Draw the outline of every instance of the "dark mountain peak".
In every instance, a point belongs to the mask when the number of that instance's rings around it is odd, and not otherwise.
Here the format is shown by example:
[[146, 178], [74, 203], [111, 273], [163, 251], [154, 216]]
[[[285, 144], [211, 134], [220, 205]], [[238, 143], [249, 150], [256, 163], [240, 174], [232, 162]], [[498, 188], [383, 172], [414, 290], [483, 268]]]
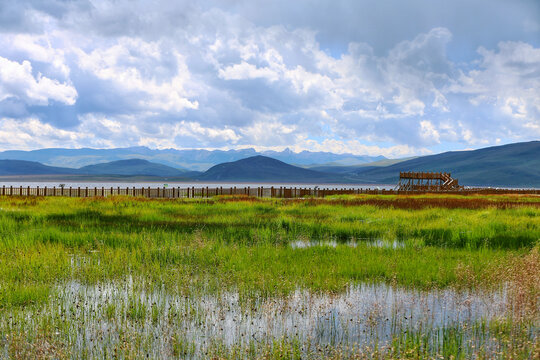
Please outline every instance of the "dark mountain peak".
[[344, 180], [340, 175], [329, 174], [297, 167], [267, 156], [257, 155], [236, 161], [219, 164], [214, 166], [200, 176], [199, 180], [224, 181], [246, 181], [269, 182], [336, 182]]
[[244, 163], [276, 163], [274, 164], [281, 163], [287, 165], [289, 165], [281, 161], [274, 158], [262, 155], [257, 155], [238, 160], [235, 162]]

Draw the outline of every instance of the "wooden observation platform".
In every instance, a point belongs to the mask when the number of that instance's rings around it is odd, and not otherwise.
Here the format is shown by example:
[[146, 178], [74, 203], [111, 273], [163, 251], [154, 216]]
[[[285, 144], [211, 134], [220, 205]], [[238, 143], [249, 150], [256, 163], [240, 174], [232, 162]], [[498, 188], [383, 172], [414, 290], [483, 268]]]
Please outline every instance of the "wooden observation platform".
[[432, 172], [400, 172], [400, 177], [398, 185], [396, 188], [400, 191], [446, 191], [463, 189], [463, 186], [460, 186], [457, 179], [452, 178], [450, 173]]

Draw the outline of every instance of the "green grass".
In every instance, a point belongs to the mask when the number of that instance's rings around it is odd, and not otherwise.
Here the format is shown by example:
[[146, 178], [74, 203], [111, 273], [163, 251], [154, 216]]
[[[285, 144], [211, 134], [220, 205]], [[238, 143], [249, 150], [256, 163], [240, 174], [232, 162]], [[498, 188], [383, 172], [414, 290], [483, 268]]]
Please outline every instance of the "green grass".
[[[170, 293], [192, 296], [237, 291], [242, 301], [253, 301], [286, 295], [300, 289], [324, 293], [339, 293], [352, 284], [382, 282], [398, 286], [427, 290], [435, 288], [499, 288], [505, 280], [504, 269], [530, 253], [540, 241], [540, 210], [538, 197], [486, 196], [471, 197], [445, 196], [398, 197], [394, 196], [339, 196], [322, 200], [310, 199], [292, 201], [275, 199], [220, 198], [193, 200], [153, 200], [127, 197], [97, 198], [89, 199], [0, 197], [0, 312], [15, 313], [30, 308], [38, 308], [54, 297], [56, 285], [74, 281], [84, 284], [100, 284], [132, 277], [149, 292], [154, 287], [165, 287]], [[128, 321], [141, 321], [149, 311], [155, 324], [162, 315], [157, 307], [149, 307], [133, 297], [126, 301]], [[398, 349], [425, 351], [421, 334], [416, 338], [395, 339]], [[173, 342], [177, 355], [195, 351], [188, 340], [179, 334]], [[299, 344], [288, 340], [271, 347], [271, 352], [281, 347], [294, 359]], [[111, 303], [105, 307], [106, 318], [115, 319], [119, 304]], [[320, 241], [324, 246], [290, 247], [297, 241]], [[405, 244], [396, 248], [372, 246], [378, 240]], [[452, 354], [454, 350], [441, 347], [437, 352]], [[459, 348], [459, 344], [447, 341], [445, 346]]]
[[[457, 285], [466, 286], [456, 274], [456, 268], [465, 265], [480, 277], [493, 264], [528, 251], [540, 240], [540, 207], [529, 206], [503, 209], [492, 207], [477, 209], [427, 208], [416, 210], [369, 206], [351, 206], [353, 198], [340, 197], [320, 203], [305, 201], [292, 202], [277, 200], [251, 201], [204, 200], [152, 201], [123, 197], [106, 199], [32, 198], [6, 198], [0, 199], [0, 279], [3, 285], [0, 291], [3, 307], [46, 299], [43, 289], [61, 280], [75, 279], [87, 282], [105, 281], [134, 274], [181, 288], [203, 286], [216, 291], [231, 288], [267, 294], [286, 293], [300, 287], [324, 291], [338, 291], [351, 282], [388, 281], [401, 285], [425, 288]], [[292, 250], [288, 244], [303, 239], [343, 243], [335, 247], [318, 246]], [[370, 247], [370, 242], [378, 239], [402, 241], [409, 246], [397, 249]], [[353, 239], [359, 245], [353, 249], [345, 243]], [[391, 202], [396, 197], [378, 197]], [[18, 296], [14, 288], [23, 289]]]

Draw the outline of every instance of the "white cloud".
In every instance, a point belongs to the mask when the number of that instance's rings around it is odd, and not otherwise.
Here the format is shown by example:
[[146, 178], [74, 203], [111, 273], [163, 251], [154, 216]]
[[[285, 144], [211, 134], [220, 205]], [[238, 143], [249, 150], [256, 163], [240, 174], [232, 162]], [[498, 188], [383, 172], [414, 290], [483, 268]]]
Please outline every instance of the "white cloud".
[[[109, 47], [93, 49], [89, 54], [81, 49], [75, 49], [78, 57], [78, 65], [81, 69], [89, 72], [98, 78], [112, 83], [119, 91], [123, 91], [127, 97], [134, 93], [141, 93], [146, 96], [138, 96], [138, 104], [142, 109], [179, 112], [185, 109], [194, 109], [198, 108], [198, 102], [188, 100], [189, 93], [186, 89], [186, 85], [190, 80], [190, 74], [182, 55], [176, 51], [167, 54], [171, 69], [165, 70], [169, 76], [164, 79], [157, 79], [155, 75], [157, 71], [155, 67], [163, 66], [163, 51], [158, 43], [150, 43], [137, 39], [121, 38], [113, 45]], [[148, 72], [149, 76], [143, 74]]]
[[470, 71], [461, 73], [460, 77], [449, 86], [448, 91], [468, 95], [470, 103], [477, 107], [484, 106], [493, 107], [506, 121], [507, 129], [511, 131], [514, 138], [522, 136], [540, 136], [539, 128], [540, 120], [540, 49], [521, 42], [500, 42], [497, 51], [481, 48], [477, 51], [482, 57], [478, 68]]
[[[301, 9], [313, 16], [305, 20], [292, 18], [266, 4], [256, 3], [268, 13], [268, 19], [277, 13], [288, 22], [263, 21], [249, 10], [254, 4], [240, 1], [232, 8], [221, 2], [160, 2], [150, 5], [144, 1], [100, 1], [59, 3], [31, 10], [40, 23], [28, 33], [0, 30], [0, 114], [23, 126], [31, 118], [43, 125], [78, 135], [65, 143], [108, 147], [136, 145], [163, 147], [276, 147], [403, 156], [428, 152], [429, 148], [451, 142], [468, 146], [512, 140], [528, 140], [540, 136], [540, 49], [528, 42], [506, 42], [489, 44], [479, 48], [476, 59], [453, 62], [447, 52], [462, 34], [460, 29], [431, 24], [420, 29], [416, 25], [391, 39], [350, 35], [335, 43], [328, 40], [336, 30], [314, 26], [328, 20], [338, 29], [349, 14], [333, 7], [328, 8], [330, 19], [321, 18], [303, 2], [288, 4], [287, 10]], [[367, 6], [351, 2], [350, 6], [356, 9]], [[39, 136], [25, 130], [24, 136]], [[364, 24], [356, 24], [370, 34]]]
[[5, 150], [15, 149], [28, 150], [37, 148], [60, 147], [75, 147], [92, 136], [74, 131], [69, 131], [53, 127], [49, 124], [45, 124], [36, 118], [29, 118], [17, 120], [6, 118], [0, 118], [0, 149]]
[[427, 140], [429, 142], [436, 144], [440, 142], [440, 135], [439, 133], [435, 128], [434, 126], [430, 121], [424, 120], [420, 122], [420, 136]]
[[39, 73], [34, 76], [32, 72], [32, 65], [27, 59], [19, 63], [0, 56], [0, 101], [10, 98], [14, 98], [19, 99], [30, 105], [48, 105], [51, 99], [69, 105], [74, 104], [77, 98], [77, 91], [71, 84], [65, 83], [61, 83], [57, 80], [48, 78]]
[[255, 65], [244, 62], [241, 63], [230, 66], [223, 69], [219, 69], [219, 76], [226, 80], [242, 80], [260, 78], [264, 78], [272, 82], [278, 80], [281, 76], [276, 72], [267, 67], [261, 68], [257, 68]]

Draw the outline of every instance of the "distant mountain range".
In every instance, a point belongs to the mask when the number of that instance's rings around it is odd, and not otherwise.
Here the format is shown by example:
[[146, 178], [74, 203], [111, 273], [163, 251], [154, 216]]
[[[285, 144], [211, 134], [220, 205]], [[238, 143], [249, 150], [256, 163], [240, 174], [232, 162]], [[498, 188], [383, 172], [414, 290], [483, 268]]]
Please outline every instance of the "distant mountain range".
[[312, 165], [332, 163], [334, 165], [357, 165], [385, 159], [383, 156], [368, 156], [348, 154], [336, 154], [328, 152], [314, 152], [304, 151], [297, 153], [287, 149], [280, 152], [274, 151], [268, 151], [258, 152], [253, 149], [245, 149], [224, 151], [220, 150], [199, 150], [195, 149], [187, 150], [166, 149], [162, 150], [152, 149], [145, 147], [131, 147], [127, 148], [105, 149], [91, 149], [87, 148], [77, 149], [69, 149], [55, 148], [26, 151], [13, 150], [0, 152], [0, 159], [35, 161], [51, 166], [73, 168], [79, 168], [84, 166], [121, 160], [134, 159], [142, 159], [180, 169], [199, 171], [204, 171], [217, 164], [239, 160], [253, 156], [262, 155], [274, 158], [290, 164], [299, 165]]
[[13, 160], [0, 160], [0, 176], [40, 176], [91, 177], [95, 182], [107, 176], [128, 180], [132, 177], [141, 177], [172, 181], [225, 181], [323, 183], [360, 183], [397, 184], [400, 171], [440, 171], [450, 172], [462, 185], [477, 186], [540, 187], [540, 140], [492, 147], [471, 151], [458, 151], [414, 158], [397, 160], [385, 159], [361, 165], [350, 166], [334, 165], [321, 165], [308, 168], [294, 166], [280, 160], [260, 155], [251, 156], [238, 160], [226, 162], [213, 166], [205, 172], [191, 171], [141, 159], [120, 160], [83, 166], [79, 168], [50, 166], [35, 161]]

